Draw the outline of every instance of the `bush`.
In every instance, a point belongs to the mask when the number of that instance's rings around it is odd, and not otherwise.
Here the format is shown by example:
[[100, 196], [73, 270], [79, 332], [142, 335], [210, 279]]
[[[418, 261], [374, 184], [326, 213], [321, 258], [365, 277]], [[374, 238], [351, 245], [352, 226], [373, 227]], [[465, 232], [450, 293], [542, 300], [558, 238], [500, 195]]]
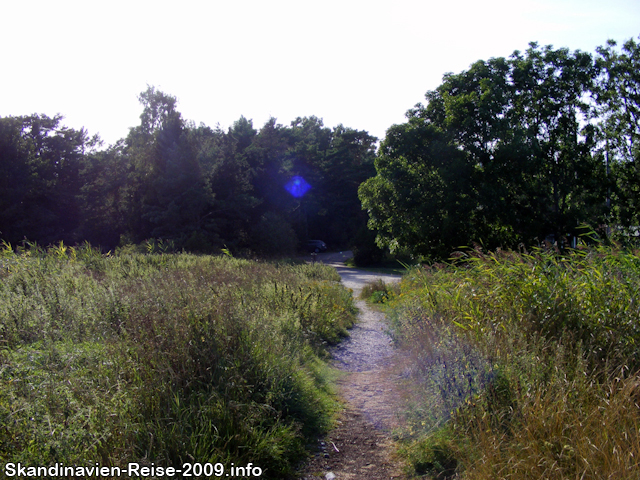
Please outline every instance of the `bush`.
[[376, 279], [376, 280], [365, 285], [360, 294], [360, 298], [364, 300], [368, 300], [374, 303], [385, 303], [397, 293], [398, 289], [397, 283], [386, 284], [383, 279]]

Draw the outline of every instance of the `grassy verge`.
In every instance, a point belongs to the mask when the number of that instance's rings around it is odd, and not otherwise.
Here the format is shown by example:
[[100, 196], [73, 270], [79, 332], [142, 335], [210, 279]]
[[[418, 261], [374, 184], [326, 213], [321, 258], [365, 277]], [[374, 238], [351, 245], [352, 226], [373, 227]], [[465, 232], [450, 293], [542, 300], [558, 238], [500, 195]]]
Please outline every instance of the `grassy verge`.
[[304, 446], [308, 436], [326, 427], [334, 404], [326, 380], [325, 347], [338, 341], [352, 324], [356, 315], [350, 294], [338, 284], [335, 270], [319, 265], [282, 265], [245, 261], [231, 258], [177, 254], [103, 256], [89, 247], [74, 249], [61, 245], [46, 251], [35, 248], [16, 255], [7, 248], [0, 260], [0, 463], [87, 465], [121, 466], [131, 461], [173, 467], [189, 461], [244, 465], [251, 462], [263, 470], [262, 478], [285, 478], [305, 455]]
[[412, 351], [415, 361], [415, 380], [421, 399], [402, 442], [402, 453], [410, 459], [415, 473], [432, 478], [494, 479], [585, 478], [639, 478], [640, 451], [640, 351], [640, 256], [635, 252], [598, 248], [559, 256], [553, 253], [475, 255], [456, 266], [413, 269], [402, 281], [400, 292], [387, 299], [397, 341]]

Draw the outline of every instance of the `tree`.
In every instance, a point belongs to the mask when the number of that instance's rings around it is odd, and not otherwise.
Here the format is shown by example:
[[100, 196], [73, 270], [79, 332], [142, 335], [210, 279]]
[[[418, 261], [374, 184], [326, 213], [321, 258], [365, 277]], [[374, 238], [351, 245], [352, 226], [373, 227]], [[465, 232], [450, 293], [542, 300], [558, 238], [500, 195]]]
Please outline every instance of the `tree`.
[[77, 230], [80, 223], [80, 209], [78, 198], [81, 186], [79, 173], [84, 156], [99, 143], [98, 137], [89, 138], [85, 129], [76, 130], [61, 126], [62, 116], [31, 115], [31, 116], [0, 118], [0, 230], [2, 238], [10, 242], [18, 242], [25, 238], [46, 244], [61, 240], [72, 243], [77, 239]]
[[624, 227], [640, 225], [640, 45], [630, 38], [622, 47], [621, 52], [616, 51], [616, 42], [610, 40], [606, 46], [597, 48], [598, 57], [597, 61], [602, 70], [597, 89], [600, 146], [608, 166], [611, 165], [610, 176], [615, 183], [610, 182], [610, 191], [612, 199], [612, 220]]
[[472, 168], [466, 161], [465, 154], [451, 144], [445, 134], [436, 127], [417, 117], [411, 117], [407, 123], [390, 127], [374, 164], [378, 175], [364, 182], [359, 189], [359, 196], [369, 216], [369, 227], [378, 232], [377, 243], [381, 246], [390, 248], [392, 253], [407, 247], [415, 254], [431, 257], [445, 256], [450, 252], [451, 245], [465, 245], [471, 238], [470, 225], [472, 220], [475, 194], [468, 180], [472, 177]]
[[256, 170], [253, 184], [256, 196], [262, 200], [256, 211], [258, 218], [270, 211], [286, 216], [294, 206], [291, 197], [283, 187], [293, 174], [291, 172], [293, 166], [288, 152], [290, 145], [290, 136], [288, 129], [277, 123], [276, 118], [270, 118], [260, 130], [254, 139], [250, 150]]
[[33, 189], [32, 184], [33, 180], [29, 164], [30, 150], [22, 134], [23, 125], [26, 120], [20, 117], [0, 118], [0, 236], [7, 241], [14, 242], [21, 240], [27, 234], [33, 235], [33, 230], [27, 225], [20, 225], [26, 217], [27, 206], [24, 201], [29, 202], [30, 193]]
[[510, 127], [520, 134], [525, 143], [528, 161], [532, 166], [529, 176], [532, 186], [539, 192], [531, 221], [539, 224], [539, 239], [546, 233], [553, 233], [557, 240], [567, 233], [576, 234], [579, 227], [585, 223], [596, 226], [603, 221], [605, 195], [601, 186], [604, 180], [604, 171], [602, 163], [594, 154], [595, 139], [593, 126], [589, 123], [592, 105], [591, 96], [599, 69], [590, 54], [578, 51], [571, 53], [566, 49], [553, 50], [549, 45], [541, 50], [534, 42], [523, 57], [517, 51], [512, 57], [512, 78], [515, 90], [513, 115]]
[[439, 88], [426, 94], [427, 105], [418, 104], [407, 113], [408, 123], [390, 128], [376, 159], [376, 177], [361, 186], [360, 197], [370, 216], [369, 226], [378, 230], [378, 241], [393, 248], [404, 247], [426, 256], [445, 256], [459, 246], [478, 242], [489, 248], [508, 247], [540, 241], [552, 233], [556, 239], [575, 234], [583, 222], [598, 226], [604, 219], [605, 179], [603, 163], [595, 152], [595, 129], [592, 123], [594, 81], [600, 70], [589, 54], [547, 47], [541, 49], [534, 42], [525, 53], [515, 52], [509, 59], [501, 58], [479, 61], [460, 74], [446, 74]]
[[98, 151], [86, 156], [80, 171], [80, 175], [82, 186], [78, 195], [81, 207], [81, 219], [78, 237], [106, 250], [111, 250], [118, 246], [122, 235], [127, 232], [126, 213], [130, 207], [127, 200], [131, 197], [131, 186], [129, 182], [130, 160], [122, 140], [104, 150]]
[[428, 105], [418, 105], [408, 112], [410, 118], [416, 117], [440, 128], [451, 144], [456, 146], [466, 156], [466, 163], [472, 167], [469, 171], [469, 188], [473, 190], [475, 207], [467, 220], [474, 241], [482, 241], [485, 246], [492, 247], [511, 242], [523, 234], [522, 227], [525, 223], [519, 219], [528, 218], [524, 192], [529, 189], [526, 174], [530, 166], [522, 153], [520, 138], [511, 124], [514, 92], [510, 78], [511, 68], [508, 59], [498, 58], [474, 63], [469, 70], [456, 75], [446, 73], [442, 84], [435, 91], [427, 92]]
[[126, 141], [126, 154], [130, 159], [130, 193], [127, 228], [135, 242], [150, 238], [170, 239], [180, 245], [203, 228], [202, 217], [212, 199], [212, 195], [198, 161], [198, 146], [193, 143], [188, 131], [194, 128], [186, 123], [176, 108], [177, 98], [158, 91], [152, 86], [138, 96], [143, 108], [140, 125], [131, 129]]
[[[357, 189], [360, 183], [375, 173], [373, 166], [375, 139], [366, 132], [350, 129], [340, 125], [332, 129], [325, 127], [322, 121], [315, 117], [296, 118], [287, 128], [270, 119], [259, 132], [250, 148], [246, 149], [246, 157], [250, 165], [255, 166], [254, 186], [256, 195], [262, 202], [256, 207], [254, 224], [268, 211], [292, 225], [299, 239], [322, 238], [334, 247], [341, 246], [347, 247], [360, 226], [366, 223], [357, 194]], [[297, 197], [290, 194], [284, 186], [296, 176], [301, 177], [310, 185], [310, 189], [302, 196]]]
[[334, 245], [351, 246], [358, 233], [366, 224], [367, 218], [362, 209], [358, 194], [358, 188], [361, 183], [375, 175], [375, 148], [377, 139], [366, 132], [347, 128], [340, 124], [333, 129], [330, 147], [327, 152], [324, 168], [324, 188], [319, 197], [325, 213], [311, 229], [313, 237], [322, 237]]
[[255, 138], [257, 132], [253, 127], [251, 121], [242, 117], [225, 133], [218, 129], [212, 138], [207, 150], [207, 184], [211, 191], [213, 200], [210, 204], [210, 213], [215, 220], [221, 240], [230, 248], [239, 249], [248, 247], [250, 226], [255, 218], [254, 211], [261, 201], [255, 196], [252, 181], [255, 176], [255, 169], [251, 167], [249, 160], [251, 145]]

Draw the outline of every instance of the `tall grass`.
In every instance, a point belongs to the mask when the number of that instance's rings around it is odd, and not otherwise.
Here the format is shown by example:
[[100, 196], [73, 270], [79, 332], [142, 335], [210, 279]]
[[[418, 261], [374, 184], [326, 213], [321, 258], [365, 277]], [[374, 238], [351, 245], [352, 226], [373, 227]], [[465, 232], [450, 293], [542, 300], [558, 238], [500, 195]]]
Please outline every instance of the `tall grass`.
[[131, 460], [169, 466], [189, 462], [253, 463], [264, 470], [263, 478], [285, 478], [303, 456], [306, 437], [327, 426], [333, 403], [322, 358], [326, 345], [337, 342], [354, 322], [355, 310], [349, 293], [339, 285], [336, 270], [319, 265], [279, 265], [228, 258], [182, 254], [123, 254], [115, 257], [101, 255], [89, 246], [74, 248], [59, 245], [45, 249], [34, 247], [14, 254], [6, 244], [0, 259], [0, 463], [15, 462], [32, 465], [55, 463], [118, 466]]
[[487, 255], [477, 252], [455, 265], [413, 269], [402, 282], [400, 293], [390, 301], [396, 339], [414, 352], [415, 375], [422, 397], [403, 447], [404, 454], [412, 460], [415, 472], [435, 478], [513, 479], [544, 478], [640, 478], [640, 376], [640, 308], [638, 294], [640, 287], [640, 257], [638, 253], [604, 248], [581, 249], [562, 256], [541, 250], [528, 255], [505, 252]]

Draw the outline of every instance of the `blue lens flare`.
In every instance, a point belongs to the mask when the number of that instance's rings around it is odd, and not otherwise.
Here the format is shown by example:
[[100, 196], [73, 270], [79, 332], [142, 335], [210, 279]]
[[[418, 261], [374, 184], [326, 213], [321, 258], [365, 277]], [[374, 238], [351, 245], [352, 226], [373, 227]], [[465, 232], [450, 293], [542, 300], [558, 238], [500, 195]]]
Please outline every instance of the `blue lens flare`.
[[285, 189], [293, 196], [297, 198], [300, 198], [306, 194], [306, 192], [312, 187], [300, 176], [295, 176], [285, 185]]

